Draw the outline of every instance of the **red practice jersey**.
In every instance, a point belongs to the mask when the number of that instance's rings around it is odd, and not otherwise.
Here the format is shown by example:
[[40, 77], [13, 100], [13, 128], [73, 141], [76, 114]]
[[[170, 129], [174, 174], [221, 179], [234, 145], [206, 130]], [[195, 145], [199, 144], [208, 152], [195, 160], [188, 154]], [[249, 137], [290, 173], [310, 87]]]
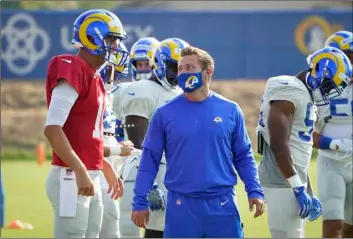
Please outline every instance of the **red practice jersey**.
[[[64, 125], [63, 130], [76, 154], [77, 154], [88, 170], [95, 170], [102, 169], [103, 165], [103, 150], [102, 123], [103, 113], [105, 109], [105, 102], [104, 104], [105, 92], [103, 82], [100, 76], [95, 76], [96, 69], [93, 69], [88, 63], [78, 56], [72, 55], [59, 55], [52, 58], [48, 66], [46, 88], [47, 106], [49, 107], [53, 90], [57, 85], [59, 80], [66, 79], [69, 84], [75, 88], [78, 94], [78, 98], [74, 104]], [[68, 167], [53, 151], [52, 165]]]

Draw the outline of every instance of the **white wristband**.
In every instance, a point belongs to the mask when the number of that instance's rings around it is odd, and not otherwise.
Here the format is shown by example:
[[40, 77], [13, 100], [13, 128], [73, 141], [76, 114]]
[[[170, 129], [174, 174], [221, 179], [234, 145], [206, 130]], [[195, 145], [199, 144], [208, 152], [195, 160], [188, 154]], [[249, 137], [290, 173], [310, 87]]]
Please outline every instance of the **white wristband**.
[[121, 146], [119, 145], [115, 146], [111, 146], [110, 149], [110, 156], [119, 156], [121, 153]]
[[338, 140], [337, 139], [333, 139], [330, 144], [329, 146], [330, 150], [335, 151], [339, 150], [338, 149], [338, 145], [337, 142]]
[[287, 179], [292, 188], [299, 187], [303, 186], [303, 185], [300, 178], [298, 174], [296, 174], [288, 178]]

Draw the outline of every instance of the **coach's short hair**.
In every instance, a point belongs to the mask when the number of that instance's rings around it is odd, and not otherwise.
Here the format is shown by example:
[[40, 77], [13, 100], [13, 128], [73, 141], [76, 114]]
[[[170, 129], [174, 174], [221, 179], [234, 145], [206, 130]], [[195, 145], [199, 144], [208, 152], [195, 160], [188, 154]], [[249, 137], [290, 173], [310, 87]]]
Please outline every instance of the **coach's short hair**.
[[214, 69], [214, 60], [209, 53], [199, 48], [191, 46], [187, 46], [189, 47], [185, 47], [181, 52], [181, 57], [192, 55], [197, 55], [199, 61], [201, 65], [202, 70], [204, 70], [208, 68], [210, 68]]

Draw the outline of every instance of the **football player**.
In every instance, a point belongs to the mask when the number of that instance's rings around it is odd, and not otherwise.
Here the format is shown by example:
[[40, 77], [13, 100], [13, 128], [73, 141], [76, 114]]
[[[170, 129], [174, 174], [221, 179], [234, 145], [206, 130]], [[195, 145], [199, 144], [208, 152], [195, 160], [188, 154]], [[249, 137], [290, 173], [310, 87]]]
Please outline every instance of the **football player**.
[[[322, 225], [323, 238], [353, 238], [353, 192], [352, 167], [353, 127], [352, 129], [353, 121], [353, 86], [351, 83], [340, 96], [330, 101], [329, 105], [318, 107], [318, 120], [314, 134], [314, 147], [319, 148], [319, 152], [317, 166], [318, 182], [318, 194], [319, 198], [322, 203], [323, 227]], [[340, 31], [331, 35], [326, 42], [326, 46], [336, 47], [344, 52], [350, 60], [353, 65], [353, 33], [346, 31]]]
[[59, 55], [52, 58], [49, 63], [46, 84], [46, 93], [48, 109], [44, 132], [53, 150], [52, 163], [53, 167], [48, 176], [46, 184], [46, 191], [54, 213], [54, 238], [87, 237], [97, 237], [101, 228], [103, 211], [101, 190], [99, 176], [102, 171], [109, 186], [112, 198], [116, 199], [122, 195], [123, 191], [122, 183], [111, 164], [103, 158], [102, 116], [105, 108], [104, 99], [106, 95], [99, 72], [108, 63], [115, 64], [116, 55], [119, 51], [118, 46], [120, 41], [126, 39], [127, 36], [119, 19], [116, 15], [106, 10], [101, 9], [85, 11], [74, 21], [73, 44], [80, 49], [77, 55]]
[[[104, 83], [104, 87], [107, 93], [106, 100], [106, 108], [103, 117], [103, 129], [104, 155], [118, 173], [118, 175], [121, 168], [121, 163], [118, 156], [129, 156], [133, 149], [133, 144], [129, 141], [118, 143], [115, 138], [115, 126], [116, 118], [113, 112], [112, 104], [113, 99], [112, 94], [114, 91], [119, 90], [119, 79], [128, 73], [128, 66], [129, 62], [128, 57], [128, 52], [124, 44], [121, 42], [119, 46], [120, 51], [116, 58], [116, 65], [108, 65], [100, 72]], [[104, 207], [102, 227], [99, 236], [101, 238], [120, 238], [119, 221], [119, 202], [111, 198], [110, 193], [107, 193], [108, 185], [102, 173], [101, 174], [100, 182], [101, 182], [103, 209]]]
[[351, 81], [352, 68], [347, 57], [338, 49], [327, 47], [316, 52], [308, 59], [309, 69], [294, 76], [283, 76], [273, 77], [268, 80], [264, 91], [257, 130], [258, 134], [259, 152], [263, 157], [259, 166], [259, 175], [268, 207], [268, 221], [271, 234], [273, 238], [295, 238], [304, 237], [303, 219], [307, 218], [311, 221], [316, 220], [321, 214], [321, 203], [314, 197], [309, 183], [308, 168], [311, 157], [313, 142], [312, 136], [316, 117], [316, 105], [327, 105], [331, 99], [342, 94], [343, 90]]
[[[130, 60], [130, 67], [132, 75], [132, 81], [136, 81], [148, 79], [151, 75], [152, 68], [149, 64], [149, 62], [155, 49], [159, 42], [158, 40], [152, 37], [145, 37], [147, 38], [142, 38], [135, 42], [131, 48], [129, 60]], [[117, 117], [116, 124], [116, 135], [118, 141], [123, 141], [125, 137], [125, 132], [124, 128], [128, 125], [123, 124], [122, 120], [124, 120], [123, 111], [122, 113], [124, 98], [123, 99], [124, 92], [127, 87], [132, 82], [120, 82], [118, 89], [113, 92], [114, 102], [114, 107], [113, 105], [114, 113]], [[128, 70], [128, 68], [125, 69]]]
[[[146, 80], [150, 78], [152, 69], [149, 63], [152, 57], [152, 55], [159, 43], [159, 41], [151, 37], [139, 39], [132, 47], [130, 53], [130, 64], [132, 75], [132, 82], [126, 82], [119, 84], [119, 88], [112, 93], [114, 100], [113, 110], [117, 118], [117, 128], [116, 133], [118, 141], [123, 141], [125, 138], [125, 127], [133, 127], [133, 125], [125, 124], [125, 119], [123, 109], [127, 98], [124, 93], [129, 85], [141, 80]], [[135, 181], [137, 160], [141, 155], [141, 151], [135, 150], [131, 156], [123, 159], [122, 178], [127, 188], [127, 190], [124, 197], [120, 199], [120, 211], [121, 209], [120, 226], [121, 236], [124, 238], [136, 238], [140, 237], [140, 229], [133, 224], [130, 217], [132, 198], [133, 182]]]
[[133, 81], [136, 81], [148, 79], [152, 76], [152, 68], [150, 64], [150, 61], [152, 57], [152, 55], [157, 46], [158, 46], [159, 42], [156, 38], [150, 37], [140, 38], [137, 42], [136, 41], [133, 45], [130, 52], [130, 59], [132, 76]]
[[[182, 92], [177, 83], [177, 67], [178, 61], [181, 56], [181, 51], [189, 44], [179, 38], [169, 38], [160, 42], [151, 59], [152, 70], [152, 74], [149, 79], [135, 82], [128, 87], [125, 95], [126, 103], [124, 103], [125, 124], [135, 125], [135, 127], [127, 128], [128, 137], [134, 144], [136, 148], [141, 149], [142, 143], [152, 116], [158, 108], [174, 98]], [[162, 160], [156, 180], [157, 183], [151, 191], [149, 197], [151, 212], [149, 222], [146, 228], [144, 238], [162, 238], [164, 229], [165, 207], [163, 199], [166, 194], [166, 189], [163, 184], [165, 172], [165, 160]], [[130, 182], [125, 180], [126, 194], [121, 200], [128, 200], [128, 203], [131, 205], [133, 196], [133, 188], [137, 171], [134, 167], [135, 171], [130, 174], [135, 178]], [[129, 213], [131, 216], [131, 207], [130, 205]]]

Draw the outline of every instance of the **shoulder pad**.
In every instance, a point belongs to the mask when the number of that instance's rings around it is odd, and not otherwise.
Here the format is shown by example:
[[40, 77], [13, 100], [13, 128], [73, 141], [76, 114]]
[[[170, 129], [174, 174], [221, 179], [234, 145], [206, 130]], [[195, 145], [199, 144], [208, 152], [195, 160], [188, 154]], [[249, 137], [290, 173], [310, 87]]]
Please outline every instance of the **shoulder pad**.
[[268, 79], [266, 86], [267, 89], [276, 88], [274, 89], [283, 88], [288, 88], [302, 90], [307, 90], [303, 82], [302, 82], [297, 78], [293, 76], [289, 76], [286, 75], [282, 76], [272, 77]]
[[143, 80], [139, 81], [130, 83], [132, 84], [127, 85], [125, 90], [124, 91], [124, 96], [127, 97], [132, 100], [135, 99], [148, 99], [152, 98], [153, 94], [153, 90], [146, 84], [142, 81], [146, 81], [147, 80]]

